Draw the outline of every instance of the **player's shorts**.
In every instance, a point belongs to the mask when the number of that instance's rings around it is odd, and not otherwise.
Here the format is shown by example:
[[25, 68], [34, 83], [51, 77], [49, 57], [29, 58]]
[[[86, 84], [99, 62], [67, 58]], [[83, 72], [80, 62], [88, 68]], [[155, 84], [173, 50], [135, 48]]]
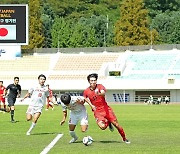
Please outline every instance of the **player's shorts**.
[[29, 106], [27, 110], [26, 114], [31, 114], [32, 116], [36, 113], [42, 113], [42, 111], [43, 107], [39, 107]]
[[107, 109], [99, 109], [97, 108], [94, 112], [94, 116], [96, 120], [97, 124], [98, 123], [101, 121], [105, 121], [109, 120], [107, 121], [112, 122], [116, 120], [117, 120], [117, 119], [111, 107], [108, 106]]
[[1, 96], [0, 101], [1, 102], [5, 104], [5, 98], [2, 98]]
[[80, 112], [72, 112], [71, 110], [70, 115], [69, 124], [77, 125], [78, 121], [80, 121], [80, 125], [88, 125], [88, 115], [86, 111], [87, 110]]
[[12, 98], [10, 97], [7, 99], [9, 108], [10, 106], [14, 106], [15, 102], [16, 102], [16, 98]]

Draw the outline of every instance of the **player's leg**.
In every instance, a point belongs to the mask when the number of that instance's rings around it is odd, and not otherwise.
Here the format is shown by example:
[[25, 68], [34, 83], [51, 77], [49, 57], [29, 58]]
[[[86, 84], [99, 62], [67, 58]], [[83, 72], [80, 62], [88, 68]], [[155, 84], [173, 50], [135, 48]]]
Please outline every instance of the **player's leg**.
[[32, 117], [34, 113], [33, 112], [33, 107], [32, 106], [28, 106], [28, 108], [26, 112], [26, 120], [28, 121], [32, 120]]
[[11, 122], [13, 123], [17, 122], [14, 120], [14, 116], [15, 106], [14, 106], [16, 99], [10, 98], [8, 98], [8, 102], [9, 110], [11, 118]]
[[11, 106], [10, 107], [11, 120], [12, 123], [17, 122], [14, 120], [14, 116], [15, 108], [14, 104]]
[[41, 114], [41, 112], [36, 112], [38, 113], [34, 113], [31, 126], [30, 127], [26, 134], [26, 135], [30, 135], [31, 131], [35, 128], [37, 122]]
[[108, 111], [108, 115], [107, 118], [115, 127], [118, 131], [122, 138], [125, 143], [129, 143], [131, 142], [127, 140], [126, 135], [123, 129], [119, 124], [115, 114], [114, 114], [113, 110], [109, 107], [107, 113]]
[[26, 120], [28, 121], [32, 120], [32, 115], [28, 113], [26, 115]]
[[1, 110], [1, 99], [0, 102], [0, 112], [4, 111], [3, 110], [2, 108]]
[[115, 126], [122, 138], [125, 143], [130, 143], [130, 142], [126, 137], [125, 133], [123, 129], [119, 124], [117, 120], [113, 121], [110, 122]]
[[49, 108], [49, 101], [47, 99], [46, 106], [46, 110], [50, 109]]
[[69, 142], [70, 143], [74, 143], [78, 138], [75, 132], [75, 127], [77, 126], [73, 124], [69, 124], [69, 133], [72, 138]]
[[50, 100], [49, 105], [49, 107], [53, 108], [51, 109], [54, 110], [54, 107], [52, 102]]
[[[26, 113], [26, 120], [28, 121], [32, 120], [32, 119], [34, 112], [33, 107], [31, 106], [29, 106]], [[33, 122], [32, 123], [29, 129], [26, 134], [26, 135], [30, 135], [30, 133], [35, 126]]]
[[83, 110], [79, 116], [80, 126], [81, 124], [81, 130], [82, 132], [86, 132], [88, 128], [88, 115], [86, 110]]
[[5, 99], [1, 102], [3, 103], [4, 110], [6, 110], [6, 106]]
[[38, 120], [42, 112], [42, 107], [39, 107], [35, 108], [30, 106], [29, 108], [28, 108], [30, 112], [28, 113], [34, 116], [32, 118], [32, 123], [29, 129], [26, 134], [26, 135], [30, 135], [31, 132], [34, 128], [35, 127]]
[[105, 130], [109, 125], [109, 121], [105, 118], [106, 114], [106, 112], [104, 111], [96, 111], [95, 109], [94, 114], [94, 116], [96, 120], [96, 122], [100, 129]]
[[69, 142], [70, 143], [74, 143], [78, 138], [78, 137], [75, 132], [75, 129], [78, 122], [77, 115], [72, 113], [71, 111], [70, 115], [69, 124], [69, 133], [72, 138]]

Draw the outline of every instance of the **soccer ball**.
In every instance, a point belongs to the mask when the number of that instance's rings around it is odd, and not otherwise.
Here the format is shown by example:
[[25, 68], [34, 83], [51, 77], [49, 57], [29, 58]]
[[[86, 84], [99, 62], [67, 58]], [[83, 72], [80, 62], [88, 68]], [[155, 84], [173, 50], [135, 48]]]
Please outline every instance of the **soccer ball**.
[[91, 136], [87, 136], [83, 138], [83, 144], [86, 146], [91, 145], [93, 141], [92, 137]]

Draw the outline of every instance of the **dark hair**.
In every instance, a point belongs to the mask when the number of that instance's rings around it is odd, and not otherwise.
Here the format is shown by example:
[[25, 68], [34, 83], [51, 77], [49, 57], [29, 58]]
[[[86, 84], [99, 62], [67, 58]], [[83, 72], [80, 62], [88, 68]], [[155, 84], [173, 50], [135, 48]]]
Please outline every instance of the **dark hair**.
[[98, 74], [94, 73], [92, 73], [91, 75], [90, 73], [87, 77], [88, 82], [89, 81], [91, 77], [97, 78], [96, 79], [97, 81], [98, 77]]
[[19, 77], [14, 77], [14, 80], [17, 79], [19, 80]]
[[71, 100], [71, 96], [68, 94], [63, 94], [63, 96], [62, 94], [60, 98], [63, 103], [67, 105], [68, 104], [69, 104]]
[[44, 77], [46, 81], [46, 76], [42, 74], [41, 73], [38, 77], [39, 80], [41, 78], [39, 77]]

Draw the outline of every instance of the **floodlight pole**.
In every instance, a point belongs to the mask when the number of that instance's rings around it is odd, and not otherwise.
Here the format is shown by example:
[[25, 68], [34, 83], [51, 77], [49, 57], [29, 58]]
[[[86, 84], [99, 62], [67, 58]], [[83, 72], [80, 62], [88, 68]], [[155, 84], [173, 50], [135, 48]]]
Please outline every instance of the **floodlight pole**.
[[58, 32], [58, 53], [59, 51], [59, 30]]
[[[109, 21], [108, 16], [107, 14], [106, 23], [106, 29], [104, 29], [104, 47], [105, 47], [104, 51], [106, 51], [106, 35], [108, 31], [108, 27]], [[107, 31], [107, 32], [106, 33], [106, 31]]]
[[106, 33], [104, 28], [104, 51], [106, 51]]
[[152, 29], [151, 31], [151, 50], [152, 48], [153, 43], [152, 38]]

